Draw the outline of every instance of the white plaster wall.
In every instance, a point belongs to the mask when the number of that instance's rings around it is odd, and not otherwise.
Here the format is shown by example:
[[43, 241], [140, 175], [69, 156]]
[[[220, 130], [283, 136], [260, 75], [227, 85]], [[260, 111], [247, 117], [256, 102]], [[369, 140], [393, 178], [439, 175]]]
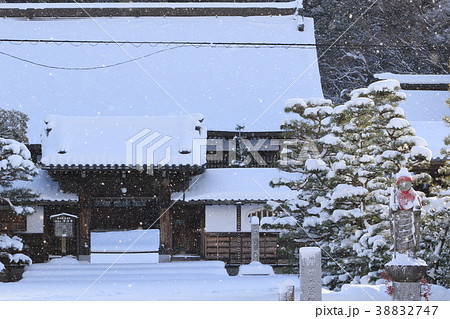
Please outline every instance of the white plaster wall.
[[236, 205], [207, 205], [205, 208], [205, 232], [233, 232], [237, 231], [237, 224]]
[[44, 231], [44, 212], [43, 207], [34, 207], [35, 211], [33, 214], [27, 216], [27, 232], [30, 233], [43, 233]]
[[247, 204], [242, 206], [241, 213], [241, 231], [246, 232], [250, 232], [251, 230], [251, 225], [249, 221], [248, 216], [252, 212], [264, 209], [264, 205], [256, 204]]

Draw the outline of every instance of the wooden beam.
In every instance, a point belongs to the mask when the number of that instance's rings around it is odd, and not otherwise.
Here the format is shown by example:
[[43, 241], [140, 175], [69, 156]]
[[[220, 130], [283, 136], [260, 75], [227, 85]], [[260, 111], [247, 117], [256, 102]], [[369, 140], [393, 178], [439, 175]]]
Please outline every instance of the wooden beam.
[[79, 256], [84, 256], [79, 260], [83, 259], [90, 258], [90, 247], [91, 249], [90, 235], [91, 208], [90, 198], [88, 194], [85, 194], [82, 190], [78, 192], [80, 209], [79, 218], [79, 247], [78, 252]]
[[162, 254], [167, 254], [171, 253], [173, 248], [172, 237], [172, 218], [170, 208], [170, 199], [171, 195], [170, 188], [170, 183], [168, 178], [166, 178], [161, 181], [160, 186], [160, 238], [160, 242]]
[[236, 207], [236, 220], [237, 222], [236, 229], [239, 233], [241, 230], [241, 216], [242, 206], [241, 204], [237, 204]]

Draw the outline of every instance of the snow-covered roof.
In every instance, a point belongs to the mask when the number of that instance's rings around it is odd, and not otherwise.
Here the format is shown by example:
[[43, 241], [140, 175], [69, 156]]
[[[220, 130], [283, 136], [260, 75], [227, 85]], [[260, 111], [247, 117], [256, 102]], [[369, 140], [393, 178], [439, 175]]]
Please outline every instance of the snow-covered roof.
[[[0, 99], [4, 108], [21, 110], [30, 116], [28, 135], [31, 143], [40, 143], [39, 135], [44, 126], [44, 120], [49, 113], [67, 116], [167, 116], [201, 113], [205, 116], [205, 126], [212, 130], [234, 130], [237, 124], [245, 125], [245, 131], [277, 131], [287, 116], [284, 111], [284, 101], [294, 97], [318, 97], [322, 96], [315, 44], [313, 19], [296, 16], [215, 17], [134, 17], [66, 19], [22, 19], [0, 18], [0, 28], [3, 39], [26, 39], [84, 41], [110, 41], [109, 44], [56, 43], [0, 42], [0, 63], [2, 67], [0, 78]], [[117, 45], [114, 41], [135, 42]], [[299, 31], [300, 24], [304, 24], [304, 31]]]
[[45, 165], [127, 165], [131, 166], [140, 165], [201, 165], [205, 164], [206, 140], [206, 129], [201, 125], [202, 117], [199, 113], [190, 116], [134, 117], [76, 117], [48, 116], [46, 120], [47, 127], [42, 134], [42, 154], [41, 163]]
[[37, 175], [33, 179], [32, 181], [14, 181], [12, 187], [15, 188], [27, 188], [31, 189], [33, 193], [37, 194], [38, 197], [30, 200], [34, 201], [78, 201], [78, 195], [70, 193], [65, 193], [61, 191], [57, 182], [53, 181], [45, 170], [40, 169]]
[[[445, 101], [450, 98], [450, 92], [448, 90], [426, 90], [428, 89], [412, 90], [408, 89], [403, 91], [406, 95], [406, 100], [401, 102], [400, 105], [405, 112], [406, 118], [415, 130], [417, 136], [424, 138], [427, 141], [428, 147], [432, 152], [432, 157], [437, 158], [441, 157], [441, 149], [445, 147], [443, 140], [446, 136], [450, 134], [450, 130], [443, 120], [443, 117], [450, 114], [449, 109]], [[426, 75], [404, 74], [382, 73], [375, 74], [375, 78], [382, 80], [387, 79], [394, 79], [403, 84], [434, 85], [450, 85], [450, 75]]]
[[[282, 179], [289, 180], [294, 180], [298, 174], [284, 172], [276, 168], [224, 168], [222, 169], [207, 169], [202, 175], [194, 177], [190, 184], [190, 188], [185, 193], [184, 201], [210, 201], [214, 202], [227, 201], [239, 202], [240, 201], [257, 201], [259, 202], [264, 201], [293, 199], [297, 196], [296, 192], [291, 190], [285, 186], [275, 187], [273, 188], [269, 185], [272, 180]], [[183, 193], [174, 193], [171, 200], [183, 200]]]
[[450, 134], [450, 130], [443, 120], [444, 115], [449, 115], [449, 108], [445, 102], [450, 96], [450, 92], [446, 91], [427, 91], [405, 90], [406, 97], [406, 101], [400, 102], [400, 107], [402, 107], [405, 112], [405, 117], [416, 131], [416, 135], [423, 138], [427, 141], [428, 147], [432, 152], [432, 157], [435, 158], [442, 157], [440, 150], [445, 147], [444, 141], [444, 137]]
[[23, 9], [37, 9], [60, 8], [130, 8], [164, 8], [168, 7], [173, 8], [199, 8], [197, 7], [206, 8], [246, 8], [250, 7], [261, 8], [302, 8], [302, 1], [272, 2], [263, 2], [251, 1], [242, 3], [230, 2], [216, 2], [210, 1], [212, 2], [168, 2], [125, 2], [119, 3], [115, 2], [109, 3], [32, 3], [0, 3], [0, 9], [14, 8]]
[[425, 75], [411, 74], [404, 74], [382, 73], [379, 74], [375, 74], [374, 77], [381, 80], [392, 79], [398, 80], [402, 84], [450, 84], [450, 74], [443, 75], [429, 74]]

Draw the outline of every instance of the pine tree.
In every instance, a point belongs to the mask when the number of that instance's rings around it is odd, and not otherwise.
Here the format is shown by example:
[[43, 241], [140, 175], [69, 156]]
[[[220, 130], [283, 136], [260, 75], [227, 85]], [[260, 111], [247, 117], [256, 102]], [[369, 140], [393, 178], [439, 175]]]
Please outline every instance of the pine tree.
[[[17, 214], [28, 214], [34, 211], [32, 207], [22, 207], [15, 204], [24, 199], [32, 198], [36, 196], [30, 189], [14, 188], [13, 181], [30, 181], [37, 173], [37, 169], [35, 165], [31, 160], [31, 154], [25, 145], [13, 139], [4, 137], [15, 137], [26, 141], [26, 123], [21, 121], [28, 118], [23, 113], [11, 111], [2, 112], [2, 115], [0, 137], [0, 198], [2, 202], [7, 203], [12, 211]], [[0, 234], [0, 272], [4, 269], [5, 263], [9, 263], [30, 262], [29, 258], [19, 253], [23, 246], [20, 239], [15, 236], [11, 238], [5, 234]], [[15, 129], [13, 125], [18, 125]]]
[[27, 256], [21, 253], [23, 246], [22, 241], [18, 236], [13, 236], [12, 238], [5, 234], [0, 234], [0, 273], [6, 270], [5, 265], [14, 264], [26, 264], [30, 265], [32, 263], [31, 259]]
[[272, 182], [272, 186], [286, 185], [291, 189], [299, 192], [297, 199], [282, 204], [274, 203], [271, 208], [280, 211], [280, 217], [289, 216], [295, 220], [295, 225], [286, 224], [280, 225], [274, 225], [270, 227], [284, 230], [280, 239], [281, 250], [295, 265], [297, 262], [298, 248], [306, 244], [320, 245], [322, 238], [327, 236], [317, 221], [320, 220], [321, 202], [328, 190], [326, 175], [329, 170], [330, 160], [336, 140], [331, 134], [330, 127], [330, 116], [333, 112], [333, 106], [330, 100], [320, 99], [292, 99], [287, 102], [285, 111], [296, 115], [296, 118], [289, 121], [282, 125], [286, 138], [281, 156], [280, 166], [282, 170], [294, 173], [298, 173], [299, 179], [290, 181], [282, 180]]
[[7, 110], [0, 108], [0, 137], [7, 139], [11, 139], [23, 143], [28, 143], [28, 139], [26, 135], [27, 129], [28, 128], [27, 123], [29, 119], [27, 115], [17, 110]]
[[406, 95], [400, 91], [400, 83], [396, 80], [384, 80], [373, 83], [366, 89], [355, 90], [350, 94], [352, 98], [365, 97], [370, 98], [374, 103], [377, 109], [377, 115], [374, 120], [374, 124], [378, 130], [383, 133], [373, 141], [377, 146], [375, 154], [377, 163], [382, 165], [384, 170], [389, 176], [392, 182], [394, 176], [403, 166], [409, 170], [429, 164], [431, 157], [431, 152], [427, 147], [427, 143], [423, 138], [415, 136], [415, 132], [405, 117], [403, 109], [399, 106], [399, 102], [406, 100]]
[[[351, 100], [342, 105], [335, 107], [322, 120], [306, 116], [314, 113], [307, 101], [299, 99], [285, 110], [296, 113], [301, 119], [289, 122], [282, 126], [289, 135], [291, 148], [284, 152], [286, 157], [282, 162], [284, 170], [301, 173], [303, 177], [299, 180], [281, 183], [299, 191], [298, 201], [273, 206], [290, 212], [298, 221], [297, 233], [291, 231], [288, 235], [299, 240], [309, 238], [309, 243], [319, 244], [324, 253], [324, 284], [331, 289], [339, 288], [346, 282], [374, 282], [379, 279], [384, 266], [390, 259], [388, 210], [390, 190], [389, 185], [393, 184], [393, 176], [404, 166], [410, 167], [426, 162], [432, 156], [424, 140], [414, 136], [414, 131], [404, 117], [403, 110], [398, 106], [398, 102], [404, 100], [404, 94], [399, 92], [400, 86], [397, 81], [379, 81], [366, 88], [356, 90], [351, 93]], [[323, 157], [299, 161], [306, 145], [317, 144], [317, 153]], [[309, 140], [313, 143], [304, 143]]]
[[333, 166], [333, 171], [329, 174], [332, 190], [328, 196], [328, 203], [324, 209], [330, 216], [324, 224], [331, 224], [334, 230], [329, 241], [328, 247], [324, 247], [333, 258], [324, 265], [325, 275], [325, 282], [333, 289], [351, 281], [359, 282], [362, 276], [377, 271], [383, 262], [383, 256], [382, 251], [386, 251], [387, 247], [379, 217], [386, 209], [386, 198], [379, 192], [385, 188], [382, 166], [376, 164], [374, 155], [377, 147], [373, 141], [381, 138], [383, 132], [379, 130], [376, 124], [378, 112], [374, 102], [370, 98], [355, 97], [343, 105], [336, 107], [332, 122], [333, 132], [340, 141], [340, 147]]
[[13, 203], [18, 201], [35, 197], [31, 190], [27, 189], [13, 187], [13, 182], [21, 180], [24, 181], [30, 181], [37, 173], [37, 169], [35, 165], [31, 160], [31, 154], [25, 145], [14, 140], [2, 138], [0, 136], [0, 198], [7, 202], [17, 214], [28, 213], [32, 213], [33, 211], [31, 207], [27, 207], [13, 206]]

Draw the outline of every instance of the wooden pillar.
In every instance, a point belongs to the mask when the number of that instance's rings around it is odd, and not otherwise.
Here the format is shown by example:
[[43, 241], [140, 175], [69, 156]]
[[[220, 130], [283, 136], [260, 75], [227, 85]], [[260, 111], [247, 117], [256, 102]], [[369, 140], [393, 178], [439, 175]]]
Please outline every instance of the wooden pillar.
[[[241, 224], [241, 220], [242, 208], [241, 204], [238, 204], [236, 207], [236, 220], [237, 222], [236, 229], [238, 233], [237, 240], [237, 255], [238, 263], [241, 264], [243, 263], [242, 244]], [[231, 249], [231, 244], [230, 247]]]
[[160, 242], [161, 250], [162, 254], [170, 254], [173, 248], [172, 237], [172, 221], [170, 208], [170, 203], [171, 199], [170, 196], [171, 194], [169, 186], [169, 182], [168, 178], [164, 178], [160, 184], [160, 191], [161, 189], [160, 198]]
[[90, 197], [81, 190], [78, 193], [80, 209], [79, 218], [79, 252], [78, 250], [79, 256], [79, 261], [90, 261], [91, 244], [90, 243], [90, 228], [91, 214]]

